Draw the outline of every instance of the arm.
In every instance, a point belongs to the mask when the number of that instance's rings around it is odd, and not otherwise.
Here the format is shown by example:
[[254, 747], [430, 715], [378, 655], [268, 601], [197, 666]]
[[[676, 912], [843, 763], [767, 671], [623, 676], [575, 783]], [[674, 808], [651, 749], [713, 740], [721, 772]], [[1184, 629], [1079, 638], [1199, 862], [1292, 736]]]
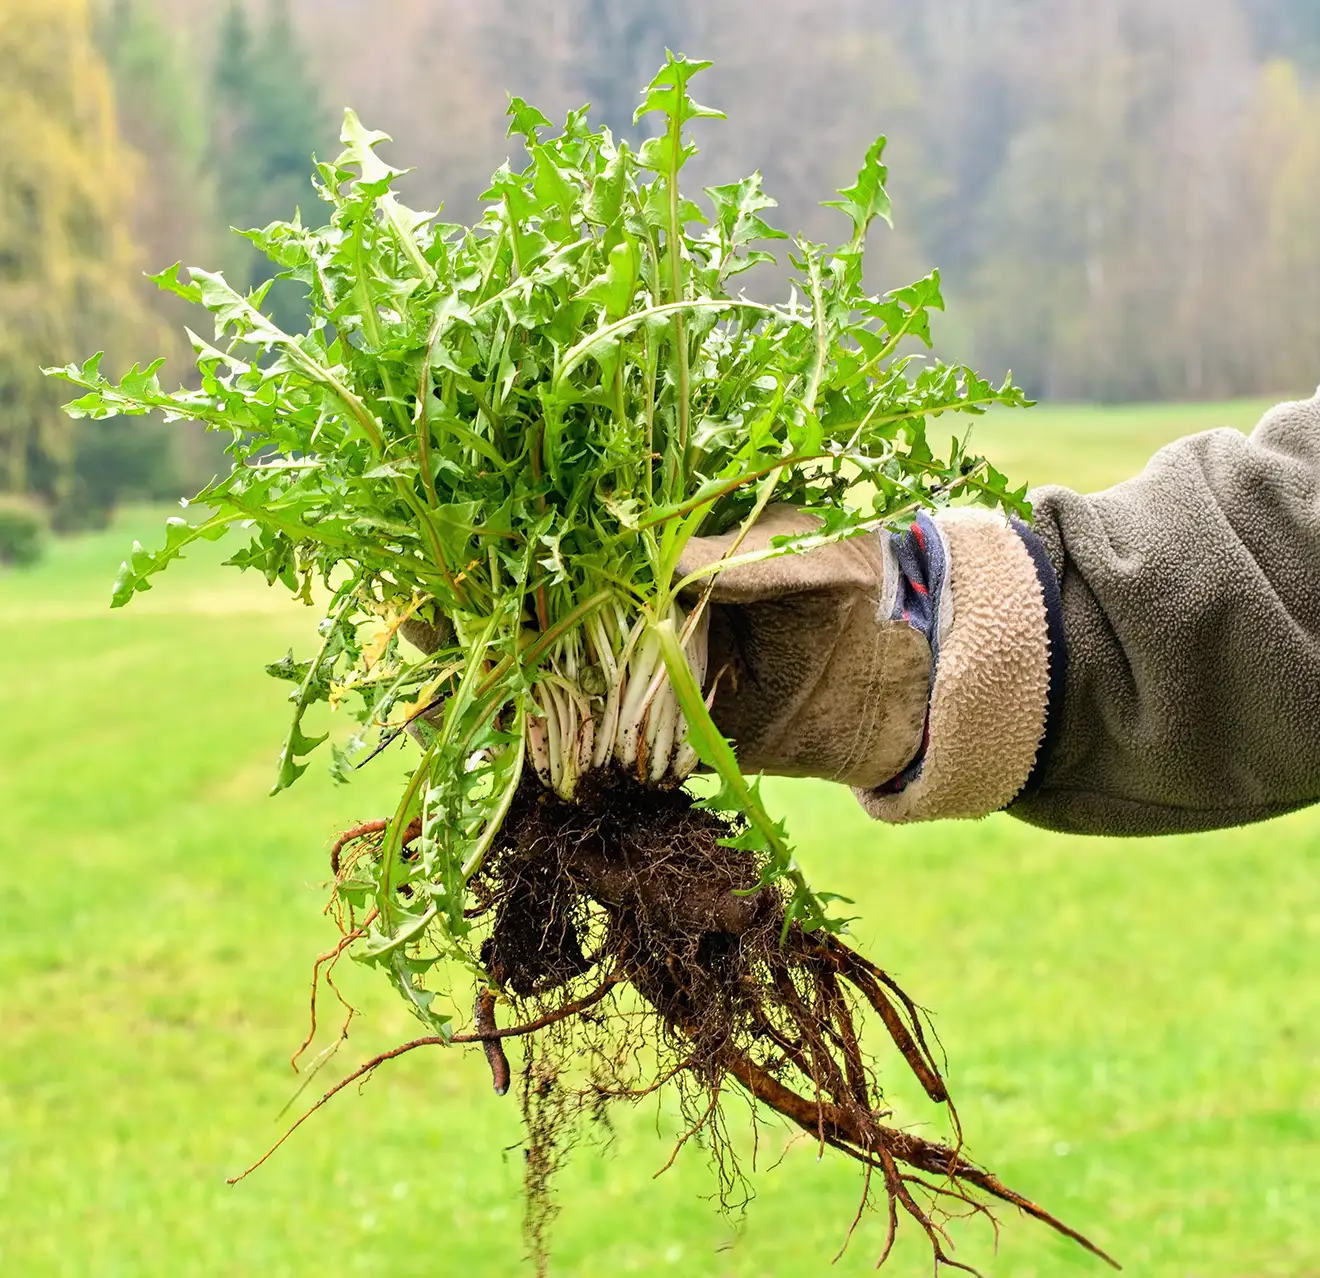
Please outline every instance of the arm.
[[[1132, 835], [1203, 830], [1261, 820], [1320, 800], [1320, 397], [1271, 409], [1250, 437], [1226, 429], [1184, 438], [1158, 452], [1141, 475], [1104, 492], [1083, 496], [1055, 486], [1035, 492], [1031, 530], [975, 508], [922, 516], [906, 535], [863, 538], [733, 569], [717, 578], [712, 593], [708, 692], [716, 724], [732, 739], [744, 771], [827, 778], [851, 785], [871, 816], [892, 822], [983, 816], [1002, 809], [1033, 824], [1069, 832]], [[743, 546], [745, 550], [811, 526], [811, 517], [788, 507], [770, 507]], [[728, 536], [691, 542], [679, 575], [724, 554]], [[404, 636], [430, 651], [437, 637], [410, 622]]]
[[1320, 401], [1320, 397], [1272, 408], [1249, 438], [1229, 429], [1188, 437], [1160, 450], [1139, 477], [1088, 497], [1051, 487], [1033, 494], [1037, 529], [1059, 581], [1068, 662], [1062, 694], [1049, 709], [1057, 724], [1024, 795], [1008, 810], [1033, 824], [1074, 832], [1149, 834], [1208, 829], [1259, 820], [1320, 800]]
[[[710, 670], [728, 673], [712, 687], [712, 713], [748, 770], [846, 781], [874, 818], [895, 822], [982, 816], [1001, 809], [1035, 824], [1066, 831], [1126, 835], [1202, 830], [1262, 819], [1320, 800], [1320, 397], [1271, 410], [1250, 438], [1228, 429], [1186, 438], [1160, 451], [1140, 476], [1100, 494], [1082, 495], [1051, 487], [1034, 493], [1035, 525], [1029, 530], [981, 510], [954, 510], [919, 519], [911, 532], [852, 546], [850, 561], [835, 547], [734, 570], [715, 583]], [[721, 539], [699, 539], [688, 554], [691, 564], [718, 556]], [[782, 508], [773, 518], [791, 523], [804, 517]]]

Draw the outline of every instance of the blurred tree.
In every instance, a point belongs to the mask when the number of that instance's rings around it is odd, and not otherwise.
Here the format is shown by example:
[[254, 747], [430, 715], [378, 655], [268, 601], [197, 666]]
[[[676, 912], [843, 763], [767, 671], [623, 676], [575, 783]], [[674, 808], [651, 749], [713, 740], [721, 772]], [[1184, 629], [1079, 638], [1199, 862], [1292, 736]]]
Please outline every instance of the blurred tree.
[[967, 302], [978, 337], [978, 357], [1009, 364], [1034, 390], [1051, 397], [1102, 399], [1192, 397], [1247, 392], [1240, 360], [1242, 334], [1226, 335], [1221, 319], [1230, 298], [1222, 255], [1234, 204], [1235, 135], [1254, 74], [1236, 0], [1117, 0], [1105, 6], [1069, 0], [1049, 5], [1055, 22], [1022, 29], [1021, 119], [983, 204], [968, 211], [980, 223], [980, 245], [967, 276], [952, 280], [951, 292]]
[[164, 266], [169, 261], [195, 258], [197, 253], [214, 248], [216, 218], [213, 185], [202, 167], [207, 141], [205, 86], [178, 34], [163, 22], [152, 0], [104, 0], [97, 13], [96, 35], [113, 78], [118, 116], [123, 137], [143, 157], [146, 178], [134, 190], [134, 229], [137, 237]]
[[[113, 79], [122, 136], [142, 157], [142, 179], [133, 184], [132, 230], [154, 270], [173, 262], [212, 263], [228, 237], [215, 212], [214, 185], [202, 164], [207, 141], [206, 79], [193, 74], [195, 64], [180, 33], [162, 19], [155, 0], [102, 0], [97, 11], [96, 34]], [[131, 418], [112, 423], [78, 422], [74, 425], [75, 465], [70, 497], [57, 514], [57, 525], [102, 523], [120, 499], [169, 496], [195, 490], [225, 465], [221, 441], [184, 422], [168, 425], [155, 418]], [[147, 287], [146, 298], [171, 333], [182, 333], [183, 325], [193, 322], [189, 306], [176, 296]], [[171, 357], [168, 374], [184, 378], [192, 375], [189, 362], [176, 367]], [[180, 355], [183, 343], [176, 340], [164, 354]]]
[[1251, 25], [1258, 53], [1266, 59], [1284, 57], [1304, 61], [1313, 69], [1320, 65], [1320, 4], [1315, 0], [1244, 0], [1245, 9]]
[[75, 473], [74, 430], [59, 408], [66, 397], [60, 386], [41, 377], [40, 366], [64, 363], [107, 345], [111, 362], [124, 351], [160, 350], [165, 338], [142, 300], [136, 256], [129, 227], [138, 160], [119, 137], [109, 73], [94, 43], [87, 0], [47, 0], [38, 7], [23, 0], [0, 0], [0, 491], [35, 494], [57, 505], [71, 493]]
[[1256, 338], [1252, 348], [1258, 372], [1269, 384], [1308, 389], [1320, 380], [1320, 222], [1315, 215], [1320, 202], [1320, 87], [1306, 85], [1293, 62], [1278, 60], [1263, 66], [1242, 138], [1244, 194], [1249, 201], [1250, 222], [1257, 231], [1238, 261], [1239, 286], [1251, 279], [1253, 303], [1247, 318]]
[[[1320, 379], [1313, 278], [1319, 256], [1307, 211], [1320, 203], [1306, 130], [1320, 136], [1309, 95], [1320, 68], [1320, 0], [833, 0], [674, 0], [568, 0], [552, 6], [528, 0], [391, 0], [387, 22], [376, 0], [286, 0], [277, 12], [203, 0], [154, 0], [232, 72], [229, 105], [217, 114], [217, 141], [237, 154], [220, 167], [227, 219], [244, 226], [290, 210], [304, 190], [305, 162], [280, 194], [261, 166], [268, 138], [251, 135], [243, 103], [264, 100], [256, 69], [277, 19], [299, 22], [315, 76], [294, 47], [280, 88], [307, 103], [315, 83], [335, 107], [352, 102], [369, 123], [395, 134], [397, 162], [417, 165], [409, 201], [421, 207], [445, 197], [451, 218], [470, 219], [490, 172], [507, 153], [502, 116], [507, 91], [530, 99], [554, 118], [590, 99], [597, 117], [626, 132], [639, 87], [655, 71], [663, 44], [717, 62], [698, 95], [730, 113], [727, 125], [698, 124], [694, 185], [762, 169], [767, 190], [782, 203], [770, 220], [821, 241], [840, 235], [838, 215], [815, 202], [849, 179], [874, 134], [887, 132], [897, 232], [877, 237], [874, 286], [884, 289], [940, 265], [951, 310], [937, 337], [949, 351], [984, 364], [1008, 364], [1039, 394], [1123, 398], [1301, 391]], [[1281, 56], [1293, 64], [1293, 90], [1266, 63]]]
[[[254, 32], [241, 0], [230, 0], [219, 23], [212, 77], [212, 120], [208, 168], [215, 181], [218, 212], [226, 225], [241, 230], [262, 226], [311, 202], [312, 155], [329, 153], [335, 133], [323, 108], [294, 26], [288, 0], [269, 0], [262, 30]], [[246, 289], [267, 279], [273, 268], [235, 236], [225, 252], [231, 282]], [[272, 289], [268, 303], [278, 322], [297, 325], [303, 309], [296, 285], [280, 283]]]

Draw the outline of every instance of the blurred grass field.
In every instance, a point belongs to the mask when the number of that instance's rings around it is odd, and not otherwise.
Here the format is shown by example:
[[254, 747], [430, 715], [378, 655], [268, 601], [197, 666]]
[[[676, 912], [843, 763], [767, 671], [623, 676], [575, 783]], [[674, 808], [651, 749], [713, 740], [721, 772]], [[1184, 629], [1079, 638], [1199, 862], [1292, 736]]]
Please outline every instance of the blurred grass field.
[[[7, 661], [0, 754], [0, 1027], [0, 1274], [79, 1277], [519, 1274], [519, 1133], [515, 1100], [493, 1096], [479, 1052], [416, 1052], [335, 1101], [256, 1175], [233, 1189], [224, 1183], [272, 1140], [297, 1082], [286, 1060], [304, 1031], [310, 961], [335, 935], [323, 915], [328, 838], [350, 820], [382, 814], [403, 770], [402, 756], [383, 756], [350, 788], [334, 788], [319, 765], [278, 800], [265, 798], [287, 707], [262, 663], [310, 644], [315, 617], [259, 583], [215, 568], [224, 547], [191, 556], [125, 612], [108, 612], [109, 581], [130, 538], [158, 539], [161, 512], [129, 512], [110, 533], [62, 543], [38, 570], [0, 577], [0, 638]], [[1186, 838], [1113, 842], [1051, 836], [1006, 818], [897, 831], [868, 823], [846, 792], [820, 783], [768, 785], [816, 884], [857, 898], [857, 940], [936, 1013], [972, 1154], [1098, 1240], [1142, 1278], [1229, 1278], [1320, 1273], [1320, 814], [1305, 813], [1260, 827]], [[556, 1271], [562, 1274], [806, 1275], [870, 1273], [882, 1229], [868, 1217], [841, 1262], [830, 1268], [861, 1189], [853, 1167], [826, 1157], [777, 1128], [763, 1130], [756, 1199], [739, 1220], [719, 1216], [701, 1150], [690, 1149], [657, 1181], [678, 1127], [672, 1109], [616, 1110], [613, 1144], [577, 1150], [560, 1181]], [[981, 423], [977, 442], [1014, 476], [1095, 489], [1133, 472], [1158, 443], [1215, 424], [1251, 426], [1259, 404], [1112, 410], [1055, 407]], [[1006, 1212], [998, 1256], [982, 1224], [958, 1228], [959, 1256], [1002, 1278], [1107, 1271], [1031, 1223]], [[362, 1010], [349, 1042], [311, 1089], [413, 1029], [377, 974], [344, 964], [342, 985]], [[900, 1278], [930, 1272], [925, 1250], [910, 1237], [886, 1271]], [[926, 1120], [930, 1112], [903, 1081], [894, 1094], [901, 1119]]]

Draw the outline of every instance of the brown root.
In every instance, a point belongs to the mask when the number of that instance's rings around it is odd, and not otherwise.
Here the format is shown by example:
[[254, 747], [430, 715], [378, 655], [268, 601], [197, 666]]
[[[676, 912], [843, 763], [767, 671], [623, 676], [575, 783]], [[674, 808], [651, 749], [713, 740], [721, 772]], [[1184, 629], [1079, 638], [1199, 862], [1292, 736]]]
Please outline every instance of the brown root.
[[492, 1085], [496, 1095], [504, 1096], [510, 1087], [510, 1066], [502, 1045], [497, 1036], [497, 1026], [495, 1016], [495, 997], [488, 987], [482, 987], [477, 994], [474, 1005], [474, 1024], [476, 1031], [484, 1036], [483, 1048], [492, 1077]]
[[[545, 1267], [552, 1173], [564, 1160], [582, 1114], [601, 1116], [610, 1099], [646, 1096], [662, 1086], [675, 1087], [688, 1123], [662, 1172], [688, 1143], [705, 1146], [717, 1175], [721, 1199], [728, 1207], [746, 1187], [726, 1126], [725, 1103], [737, 1091], [864, 1167], [861, 1215], [878, 1185], [886, 1223], [879, 1263], [889, 1255], [903, 1215], [925, 1233], [936, 1265], [974, 1272], [952, 1257], [946, 1222], [975, 1213], [995, 1223], [987, 1202], [1009, 1203], [1116, 1266], [1098, 1246], [964, 1156], [960, 1126], [919, 1008], [884, 971], [832, 935], [784, 927], [785, 897], [762, 883], [758, 855], [733, 845], [736, 830], [677, 790], [646, 790], [619, 776], [589, 777], [577, 802], [569, 805], [526, 781], [508, 813], [499, 839], [472, 885], [482, 964], [520, 1023], [498, 1030], [493, 988], [478, 989], [472, 1034], [422, 1038], [375, 1058], [323, 1096], [309, 1113], [386, 1060], [428, 1043], [482, 1042], [498, 1094], [508, 1086], [511, 1071], [499, 1043], [514, 1036], [524, 1041], [521, 1093], [526, 1132], [527, 1242], [540, 1271]], [[954, 1144], [930, 1141], [892, 1126], [871, 1058], [860, 1042], [861, 1017], [871, 1011], [929, 1098], [947, 1108]], [[340, 837], [334, 859], [348, 842], [379, 832], [362, 826]]]

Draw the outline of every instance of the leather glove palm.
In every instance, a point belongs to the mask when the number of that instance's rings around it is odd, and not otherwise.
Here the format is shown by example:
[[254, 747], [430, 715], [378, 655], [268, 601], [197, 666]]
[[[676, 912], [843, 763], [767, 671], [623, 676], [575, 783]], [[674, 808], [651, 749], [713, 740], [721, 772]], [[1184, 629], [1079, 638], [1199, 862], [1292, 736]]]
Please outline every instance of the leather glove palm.
[[[885, 617], [886, 555], [880, 536], [872, 534], [727, 570], [717, 577], [711, 592], [707, 671], [715, 695], [710, 709], [717, 727], [732, 740], [743, 771], [826, 778], [861, 788], [880, 786], [898, 773], [920, 752], [930, 685], [931, 651], [925, 635], [906, 623]], [[813, 531], [816, 519], [788, 505], [773, 505], [764, 512], [735, 553], [764, 549], [773, 537]], [[691, 540], [681, 559], [682, 576], [722, 558], [737, 532]]]

